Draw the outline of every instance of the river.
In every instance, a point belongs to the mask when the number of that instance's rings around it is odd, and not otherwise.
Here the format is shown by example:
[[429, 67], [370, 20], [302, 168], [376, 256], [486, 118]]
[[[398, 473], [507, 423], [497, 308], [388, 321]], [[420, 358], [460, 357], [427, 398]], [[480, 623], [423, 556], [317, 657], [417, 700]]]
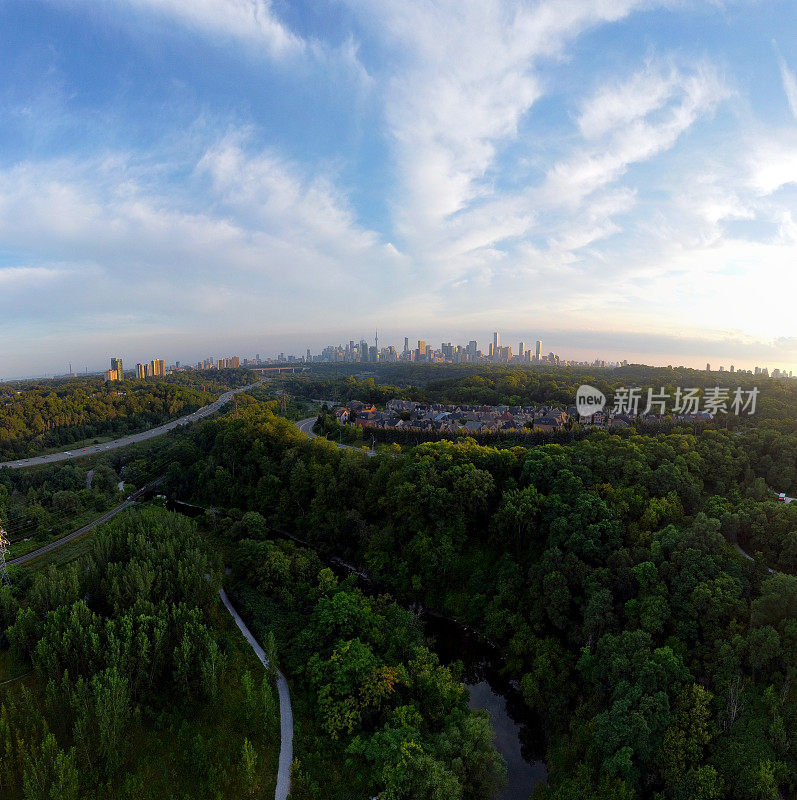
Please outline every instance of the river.
[[[527, 800], [534, 786], [546, 780], [547, 773], [544, 761], [545, 740], [541, 720], [528, 709], [515, 682], [507, 680], [501, 673], [504, 662], [500, 649], [487, 642], [474, 630], [452, 619], [412, 606], [417, 612], [430, 645], [445, 666], [461, 661], [463, 668], [463, 682], [470, 692], [469, 706], [475, 710], [484, 709], [489, 714], [495, 734], [495, 745], [507, 763], [507, 785], [491, 800]], [[326, 555], [313, 545], [285, 532], [272, 532], [313, 550], [338, 574], [356, 574], [361, 589], [367, 594], [390, 593], [388, 589], [376, 586], [369, 576], [340, 558]], [[192, 517], [204, 513], [203, 508], [170, 499], [166, 507]]]

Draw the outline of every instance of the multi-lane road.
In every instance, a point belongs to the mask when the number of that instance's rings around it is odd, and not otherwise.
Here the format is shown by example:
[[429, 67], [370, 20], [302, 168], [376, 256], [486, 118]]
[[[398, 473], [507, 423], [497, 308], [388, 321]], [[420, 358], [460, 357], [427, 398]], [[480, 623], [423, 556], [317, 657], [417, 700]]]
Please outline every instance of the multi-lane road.
[[73, 450], [68, 450], [56, 453], [12, 461], [0, 462], [0, 468], [5, 467], [15, 469], [70, 460], [127, 446], [131, 444], [145, 441], [163, 435], [177, 427], [203, 419], [217, 411], [235, 395], [251, 388], [257, 384], [251, 384], [224, 393], [214, 402], [192, 413], [152, 429], [120, 438], [112, 441]]

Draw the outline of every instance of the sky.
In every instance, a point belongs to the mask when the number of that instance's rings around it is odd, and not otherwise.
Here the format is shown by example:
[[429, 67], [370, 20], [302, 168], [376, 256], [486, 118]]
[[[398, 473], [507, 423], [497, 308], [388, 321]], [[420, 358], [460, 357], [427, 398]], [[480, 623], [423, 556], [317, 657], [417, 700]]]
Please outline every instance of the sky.
[[108, 357], [120, 355], [128, 366], [156, 357], [191, 362], [208, 356], [319, 352], [322, 346], [362, 338], [403, 346], [403, 339], [485, 343], [500, 329], [503, 343], [537, 340], [565, 358], [641, 361], [651, 363], [797, 369], [797, 2], [782, 0], [190, 0], [0, 0], [0, 378], [108, 367]]

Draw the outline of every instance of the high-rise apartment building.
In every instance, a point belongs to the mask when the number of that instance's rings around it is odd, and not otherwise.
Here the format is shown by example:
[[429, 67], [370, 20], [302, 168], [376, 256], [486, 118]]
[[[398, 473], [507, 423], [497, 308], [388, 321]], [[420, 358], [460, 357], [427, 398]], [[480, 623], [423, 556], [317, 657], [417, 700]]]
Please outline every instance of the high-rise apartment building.
[[521, 360], [524, 358], [525, 350], [525, 346], [524, 342], [520, 341], [518, 347], [518, 356]]
[[137, 379], [143, 379], [147, 377], [147, 365], [141, 363], [137, 363], [136, 368], [136, 375]]
[[115, 377], [109, 377], [110, 380], [116, 380], [120, 381], [124, 379], [124, 372], [122, 359], [118, 358], [110, 358], [110, 367], [109, 376], [111, 373], [115, 373]]
[[163, 359], [155, 359], [150, 362], [150, 373], [153, 377], [164, 376], [165, 374], [165, 363]]
[[542, 341], [537, 339], [535, 349], [535, 360], [540, 361], [542, 357]]

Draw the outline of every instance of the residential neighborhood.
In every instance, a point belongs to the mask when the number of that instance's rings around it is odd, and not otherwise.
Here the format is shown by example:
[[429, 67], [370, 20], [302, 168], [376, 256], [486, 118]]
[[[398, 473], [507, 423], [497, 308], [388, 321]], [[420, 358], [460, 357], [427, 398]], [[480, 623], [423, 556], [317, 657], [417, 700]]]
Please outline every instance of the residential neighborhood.
[[[619, 429], [631, 427], [637, 417], [651, 423], [661, 422], [665, 416], [657, 415], [614, 414], [610, 408], [587, 417], [580, 416], [575, 405], [563, 406], [454, 405], [415, 402], [394, 398], [388, 402], [383, 410], [379, 410], [375, 405], [354, 400], [333, 410], [337, 423], [354, 425], [364, 428], [456, 433], [463, 435], [483, 433], [550, 431], [569, 430], [575, 422], [583, 426], [601, 427]], [[675, 416], [679, 421], [706, 422], [713, 418], [710, 413], [699, 411], [693, 414]]]

